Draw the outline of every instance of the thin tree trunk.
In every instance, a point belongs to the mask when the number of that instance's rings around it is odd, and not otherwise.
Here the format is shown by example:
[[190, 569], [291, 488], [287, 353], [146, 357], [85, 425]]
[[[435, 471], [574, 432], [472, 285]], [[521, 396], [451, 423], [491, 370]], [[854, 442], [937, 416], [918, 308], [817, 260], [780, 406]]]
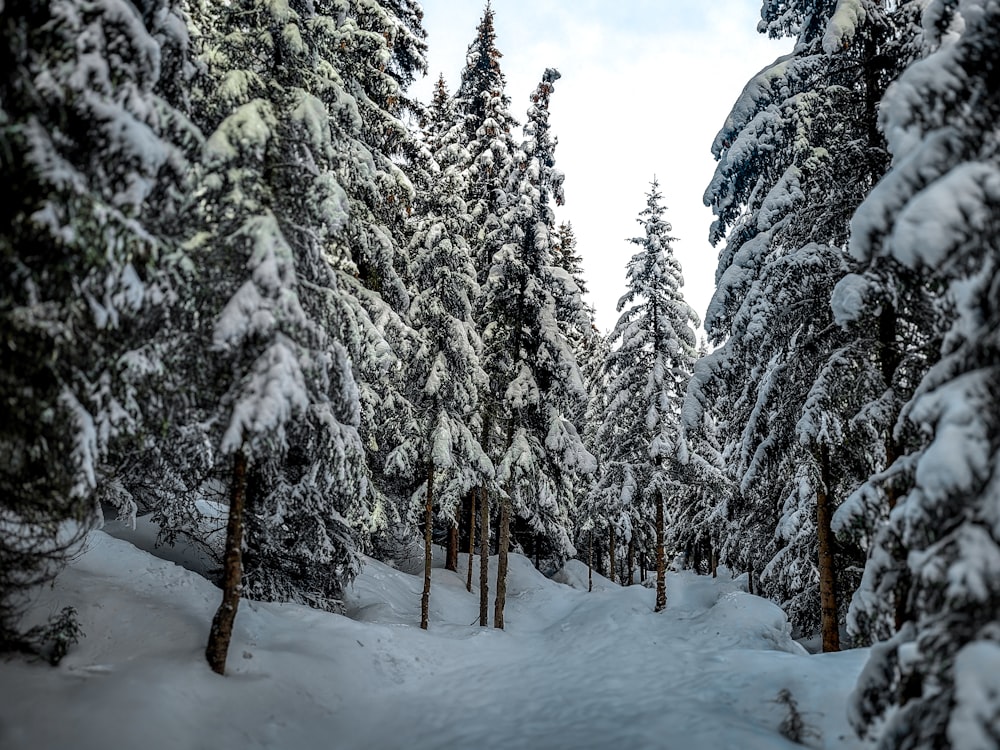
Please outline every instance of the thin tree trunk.
[[454, 521], [450, 521], [447, 545], [446, 563], [445, 568], [451, 571], [457, 571], [459, 555], [459, 531], [458, 524]]
[[591, 528], [588, 535], [588, 592], [592, 592], [593, 586], [593, 532]]
[[536, 532], [533, 536], [534, 565], [537, 570], [540, 570], [540, 551], [539, 536]]
[[[882, 377], [886, 388], [893, 387], [894, 375], [900, 363], [900, 358], [897, 347], [898, 314], [893, 306], [885, 304], [879, 318], [879, 345]], [[900, 456], [901, 450], [894, 437], [891, 426], [884, 438], [885, 454], [885, 469], [889, 468]], [[897, 592], [894, 616], [897, 632], [906, 620], [906, 604], [908, 585], [903, 581], [904, 592]], [[901, 494], [895, 482], [889, 482], [884, 487], [888, 509], [891, 512], [897, 504]]]
[[657, 566], [656, 577], [656, 603], [654, 611], [659, 612], [665, 609], [667, 601], [665, 580], [666, 566], [664, 545], [665, 541], [665, 524], [663, 502], [662, 497], [657, 492], [656, 531], [656, 560]]
[[715, 546], [709, 541], [710, 557], [710, 564], [712, 577], [717, 579], [718, 571], [718, 554]]
[[475, 487], [471, 492], [470, 497], [469, 535], [467, 581], [467, 591], [471, 592], [472, 585], [476, 530], [476, 526], [477, 518], [476, 514], [477, 506], [476, 502], [477, 490]]
[[750, 565], [747, 572], [748, 574], [748, 591], [751, 595], [755, 595], [754, 578], [754, 573], [752, 565]]
[[[895, 308], [889, 304], [885, 304], [879, 316], [879, 350], [881, 373], [885, 388], [892, 388], [895, 374], [900, 362], [900, 358], [897, 352], [897, 334], [898, 318]], [[890, 427], [885, 439], [885, 450], [886, 454], [885, 469], [891, 466], [898, 457], [899, 452]], [[898, 501], [899, 493], [894, 484], [891, 483], [885, 487], [889, 511], [893, 509]]]
[[690, 543], [688, 560], [689, 566], [696, 574], [700, 574], [700, 564], [701, 552], [699, 544], [696, 542]]
[[508, 569], [508, 554], [510, 539], [510, 499], [504, 496], [501, 500], [501, 511], [498, 534], [499, 538], [498, 559], [497, 587], [494, 612], [494, 628], [504, 629], [504, 611], [506, 596], [506, 580]]
[[616, 580], [616, 539], [613, 526], [609, 526], [609, 563], [610, 579], [613, 584]]
[[634, 583], [634, 556], [635, 552], [634, 541], [634, 537], [630, 536], [627, 548], [627, 585], [632, 586]]
[[646, 579], [646, 558], [644, 553], [640, 555], [640, 583], [644, 583]]
[[823, 652], [840, 651], [837, 599], [836, 594], [836, 575], [834, 553], [833, 534], [831, 528], [832, 510], [829, 496], [830, 484], [830, 471], [828, 450], [825, 446], [820, 449], [821, 475], [821, 484], [817, 491], [817, 513], [818, 557], [820, 585], [822, 644]]
[[489, 547], [489, 502], [487, 489], [482, 487], [480, 501], [480, 622], [480, 626], [488, 626], [488, 589]]
[[224, 564], [223, 597], [212, 623], [205, 654], [211, 669], [218, 674], [224, 675], [228, 650], [241, 595], [242, 581], [242, 554], [243, 516], [245, 504], [247, 476], [247, 458], [242, 448], [234, 454], [231, 480]]
[[433, 492], [434, 470], [433, 462], [428, 464], [427, 489], [425, 502], [424, 539], [425, 548], [424, 555], [424, 580], [421, 601], [421, 622], [420, 626], [423, 630], [428, 628], [429, 612], [429, 601], [431, 585], [432, 558], [433, 506]]

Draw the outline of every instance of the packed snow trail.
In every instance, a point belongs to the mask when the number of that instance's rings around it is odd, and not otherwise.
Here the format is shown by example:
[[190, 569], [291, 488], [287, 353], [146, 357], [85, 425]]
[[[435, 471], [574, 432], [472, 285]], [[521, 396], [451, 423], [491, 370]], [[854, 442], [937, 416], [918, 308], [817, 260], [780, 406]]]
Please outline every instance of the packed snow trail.
[[784, 614], [771, 603], [740, 591], [740, 582], [681, 573], [668, 576], [668, 610], [653, 614], [654, 592], [641, 586], [619, 587], [595, 575], [595, 591], [586, 592], [586, 568], [573, 561], [551, 581], [538, 574], [524, 557], [512, 556], [506, 631], [477, 627], [478, 591], [465, 592], [464, 573], [435, 569], [429, 632], [418, 629], [420, 578], [370, 560], [349, 595], [349, 618], [296, 606], [244, 602], [238, 616], [225, 679], [211, 673], [202, 659], [206, 634], [220, 592], [202, 577], [102, 532], [93, 533], [86, 550], [35, 605], [39, 619], [70, 603], [78, 608], [87, 636], [56, 669], [15, 660], [0, 664], [0, 746], [8, 750], [105, 750], [109, 747], [161, 749], [298, 748], [437, 750], [441, 748], [592, 748], [763, 749], [799, 747], [777, 731], [788, 710], [776, 699], [782, 687], [791, 691], [812, 733], [805, 744], [831, 748], [861, 747], [843, 720], [845, 699], [864, 660], [864, 651], [812, 657], [790, 638]]

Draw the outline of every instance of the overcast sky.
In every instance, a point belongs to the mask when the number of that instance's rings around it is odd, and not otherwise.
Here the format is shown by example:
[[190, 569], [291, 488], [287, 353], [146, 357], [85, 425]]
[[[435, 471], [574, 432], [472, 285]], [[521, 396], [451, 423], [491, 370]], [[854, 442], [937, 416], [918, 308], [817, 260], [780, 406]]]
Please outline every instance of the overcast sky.
[[[551, 101], [551, 126], [559, 141], [556, 164], [566, 175], [566, 205], [558, 210], [559, 221], [572, 221], [584, 261], [590, 301], [596, 308], [598, 327], [608, 331], [617, 319], [616, 305], [625, 285], [625, 264], [637, 248], [626, 240], [643, 233], [636, 221], [653, 175], [659, 179], [685, 280], [685, 297], [702, 319], [713, 291], [717, 252], [707, 241], [712, 215], [701, 199], [715, 169], [711, 145], [742, 88], [757, 71], [791, 48], [791, 40], [771, 41], [756, 32], [761, 0], [493, 0], [497, 37], [513, 115], [523, 124], [530, 96], [546, 66], [562, 72]], [[413, 89], [426, 102], [433, 82], [441, 72], [454, 94], [467, 51], [485, 7], [485, 0], [422, 0], [428, 37], [429, 75]]]

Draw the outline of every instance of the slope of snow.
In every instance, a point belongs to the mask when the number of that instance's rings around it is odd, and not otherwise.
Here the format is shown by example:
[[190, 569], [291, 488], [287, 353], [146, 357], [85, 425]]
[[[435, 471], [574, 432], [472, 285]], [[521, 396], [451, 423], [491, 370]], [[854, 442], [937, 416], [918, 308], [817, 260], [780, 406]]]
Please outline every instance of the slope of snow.
[[[782, 688], [789, 689], [814, 733], [807, 745], [832, 748], [860, 747], [843, 718], [845, 701], [866, 655], [864, 651], [811, 657], [790, 637], [788, 622], [777, 606], [741, 591], [741, 579], [700, 577], [686, 572], [668, 576], [668, 610], [653, 614], [654, 592], [642, 586], [620, 587], [595, 574], [594, 592], [586, 592], [586, 567], [574, 561], [556, 577], [567, 583], [543, 578], [524, 557], [511, 556], [505, 631], [478, 627], [478, 590], [465, 591], [465, 573], [434, 569], [429, 631], [418, 629], [421, 579], [371, 560], [350, 592], [347, 618], [298, 606], [242, 602], [224, 679], [211, 673], [202, 652], [220, 592], [201, 576], [102, 532], [93, 532], [80, 556], [35, 603], [39, 620], [70, 603], [78, 609], [86, 635], [57, 668], [15, 660], [0, 663], [0, 746], [6, 750], [229, 748], [421, 749], [452, 748], [738, 748], [742, 750], [801, 747], [783, 738], [777, 729], [787, 710], [775, 699]], [[489, 592], [495, 590], [495, 558]]]

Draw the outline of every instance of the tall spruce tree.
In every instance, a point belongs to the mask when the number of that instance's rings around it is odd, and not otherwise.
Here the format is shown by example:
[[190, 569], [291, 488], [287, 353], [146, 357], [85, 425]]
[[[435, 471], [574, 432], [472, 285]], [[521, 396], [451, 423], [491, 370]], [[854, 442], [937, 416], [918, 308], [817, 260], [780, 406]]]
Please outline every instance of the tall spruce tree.
[[[865, 478], [870, 428], [855, 419], [860, 399], [853, 389], [834, 386], [848, 383], [850, 335], [836, 325], [828, 301], [837, 282], [853, 269], [845, 251], [851, 214], [886, 168], [885, 148], [875, 120], [880, 94], [894, 74], [892, 22], [881, 3], [764, 2], [760, 29], [774, 36], [795, 36], [794, 51], [766, 68], [748, 84], [713, 146], [720, 165], [705, 197], [717, 215], [710, 237], [715, 244], [725, 239], [717, 274], [718, 287], [705, 324], [712, 340], [723, 345], [706, 359], [704, 376], [696, 380], [720, 421], [736, 491], [727, 503], [732, 526], [722, 552], [728, 563], [760, 575], [763, 592], [782, 603], [799, 629], [811, 633], [822, 625], [825, 649], [838, 648], [838, 621], [845, 608], [837, 590], [852, 590], [857, 581], [844, 573], [857, 567], [835, 561], [830, 518], [837, 504]], [[861, 550], [844, 547], [842, 551], [860, 562]]]
[[[926, 5], [922, 19], [933, 54], [909, 67], [885, 97], [883, 119], [894, 167], [855, 214], [851, 251], [860, 258], [890, 257], [901, 269], [926, 273], [948, 301], [939, 361], [927, 371], [903, 411], [903, 418], [916, 425], [922, 438], [919, 447], [896, 461], [905, 465], [909, 486], [877, 533], [862, 585], [852, 605], [852, 628], [873, 627], [883, 640], [874, 647], [853, 697], [852, 721], [858, 729], [877, 736], [880, 748], [984, 748], [1000, 746], [998, 615], [1000, 611], [998, 509], [1000, 505], [995, 471], [999, 430], [997, 397], [1000, 309], [997, 299], [1000, 215], [1000, 163], [996, 147], [1000, 110], [997, 69], [1000, 3], [990, 0], [959, 0]], [[908, 285], [915, 276], [902, 273], [893, 280], [900, 286]]]
[[420, 421], [419, 442], [413, 448], [425, 478], [416, 494], [424, 514], [425, 548], [425, 574], [421, 626], [427, 628], [430, 588], [431, 542], [435, 505], [439, 516], [455, 529], [462, 500], [474, 488], [491, 486], [494, 468], [478, 441], [480, 400], [488, 385], [488, 377], [479, 362], [482, 344], [474, 323], [474, 304], [480, 294], [467, 240], [469, 219], [464, 200], [463, 166], [466, 154], [457, 131], [449, 98], [441, 78], [436, 89], [429, 132], [429, 145], [433, 150], [432, 177], [424, 203], [424, 215], [417, 220], [411, 244], [413, 257], [412, 276], [415, 289], [409, 318], [421, 337], [421, 345], [408, 368], [408, 379], [419, 391], [412, 396]]
[[[246, 0], [203, 15], [204, 51], [210, 74], [199, 111], [209, 134], [205, 146], [203, 187], [197, 197], [207, 230], [189, 244], [205, 277], [200, 337], [192, 337], [191, 359], [213, 350], [211, 382], [218, 386], [199, 395], [218, 400], [209, 438], [223, 456], [231, 456], [230, 531], [227, 543], [226, 595], [213, 627], [207, 655], [214, 670], [224, 671], [226, 643], [242, 579], [242, 592], [258, 599], [299, 601], [327, 609], [339, 609], [342, 587], [360, 567], [354, 524], [367, 514], [358, 392], [348, 351], [338, 338], [354, 310], [335, 272], [352, 261], [342, 249], [349, 229], [350, 201], [336, 178], [338, 140], [331, 115], [346, 95], [322, 51], [333, 45], [334, 25], [307, 3], [277, 6], [256, 0]], [[241, 576], [238, 514], [245, 500], [245, 537]]]
[[110, 484], [108, 454], [133, 447], [158, 416], [150, 412], [144, 373], [160, 366], [148, 345], [166, 300], [177, 291], [174, 273], [179, 265], [178, 197], [187, 165], [184, 150], [198, 139], [181, 112], [178, 89], [187, 76], [187, 40], [175, 3], [110, 1], [86, 8], [71, 0], [5, 3], [0, 6], [0, 167], [4, 200], [0, 202], [0, 405], [0, 524], [0, 648], [37, 648], [38, 630], [26, 637], [17, 630], [26, 591], [53, 576], [72, 542], [99, 517], [94, 491]]
[[506, 79], [500, 67], [501, 52], [497, 49], [494, 22], [494, 12], [488, 1], [473, 41], [468, 48], [466, 62], [455, 98], [465, 129], [468, 154], [466, 179], [466, 199], [472, 223], [469, 241], [480, 284], [484, 284], [492, 264], [493, 257], [506, 240], [500, 231], [501, 220], [507, 207], [507, 196], [517, 148], [513, 131], [518, 124], [509, 111], [510, 100], [506, 92]]
[[554, 143], [548, 127], [549, 101], [558, 72], [547, 68], [532, 97], [517, 169], [511, 182], [511, 202], [502, 222], [508, 241], [495, 256], [484, 292], [484, 307], [489, 323], [484, 332], [485, 360], [491, 379], [494, 422], [501, 430], [493, 451], [498, 481], [503, 488], [499, 526], [499, 569], [494, 626], [503, 627], [507, 556], [515, 517], [527, 526], [534, 543], [545, 542], [547, 555], [563, 560], [574, 553], [569, 526], [568, 487], [576, 473], [588, 473], [594, 469], [594, 458], [586, 451], [574, 425], [564, 417], [564, 406], [574, 398], [586, 398], [576, 360], [558, 326], [556, 302], [552, 291], [563, 277], [552, 269], [555, 224], [553, 203], [562, 199], [562, 176], [554, 167]]
[[[500, 66], [501, 52], [497, 49], [492, 6], [488, 1], [474, 39], [469, 46], [455, 100], [465, 133], [464, 142], [468, 155], [465, 165], [465, 198], [470, 220], [468, 241], [481, 290], [485, 287], [495, 253], [501, 249], [504, 239], [500, 230], [501, 218], [507, 205], [509, 184], [516, 146], [512, 130], [517, 124], [509, 112], [510, 100], [506, 93], [506, 80]], [[478, 497], [480, 553], [480, 625], [488, 625], [488, 558], [491, 510], [490, 496], [484, 487], [474, 493]], [[491, 398], [483, 406], [481, 443], [493, 457], [502, 438], [496, 435], [502, 430]], [[484, 332], [489, 322], [482, 299], [478, 305], [477, 328]]]
[[[666, 221], [658, 183], [654, 178], [647, 196], [646, 206], [638, 217], [645, 234], [630, 241], [641, 248], [627, 265], [627, 291], [617, 303], [621, 316], [610, 336], [612, 349], [609, 369], [614, 374], [609, 386], [612, 397], [607, 415], [609, 425], [616, 424], [617, 431], [600, 441], [612, 452], [604, 465], [610, 476], [601, 485], [616, 492], [620, 503], [631, 499], [633, 528], [651, 529], [657, 576], [656, 612], [666, 608], [665, 506], [682, 493], [681, 470], [686, 457], [680, 413], [697, 354], [695, 328], [700, 324], [697, 316], [683, 298], [681, 269], [672, 249], [671, 225]], [[626, 435], [629, 431], [636, 433], [630, 440]]]
[[402, 120], [420, 109], [406, 91], [417, 75], [425, 73], [425, 35], [420, 7], [416, 0], [381, 0], [377, 2], [350, 1], [346, 6], [328, 1], [316, 7], [323, 14], [318, 48], [341, 79], [345, 96], [331, 89], [330, 112], [334, 130], [336, 177], [347, 193], [349, 218], [340, 249], [352, 262], [338, 269], [338, 280], [352, 309], [339, 336], [348, 348], [361, 394], [361, 435], [368, 456], [373, 508], [364, 525], [366, 532], [384, 529], [407, 507], [413, 487], [397, 464], [396, 448], [412, 439], [416, 416], [407, 394], [404, 363], [412, 358], [418, 340], [406, 320], [410, 302], [407, 218], [415, 208], [416, 196], [407, 167], [415, 166], [419, 145], [415, 135]]

